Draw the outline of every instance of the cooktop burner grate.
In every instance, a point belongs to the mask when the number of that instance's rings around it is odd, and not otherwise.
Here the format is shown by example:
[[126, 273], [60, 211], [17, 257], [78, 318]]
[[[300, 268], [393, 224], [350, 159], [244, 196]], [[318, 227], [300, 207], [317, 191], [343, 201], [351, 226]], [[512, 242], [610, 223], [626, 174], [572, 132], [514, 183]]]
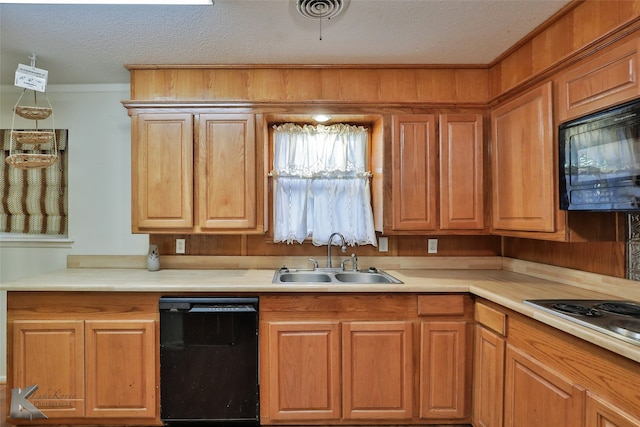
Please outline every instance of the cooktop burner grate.
[[586, 306], [581, 304], [563, 303], [558, 303], [553, 305], [553, 308], [565, 312], [574, 314], [578, 314], [588, 316], [602, 316], [602, 313], [595, 309]]
[[524, 303], [542, 310], [546, 312], [605, 334], [632, 344], [640, 346], [640, 303], [623, 300], [619, 301], [613, 300], [569, 300], [553, 299], [551, 300], [525, 300]]
[[596, 304], [596, 308], [604, 311], [627, 316], [640, 317], [640, 304], [638, 304], [627, 302], [605, 302], [603, 303]]

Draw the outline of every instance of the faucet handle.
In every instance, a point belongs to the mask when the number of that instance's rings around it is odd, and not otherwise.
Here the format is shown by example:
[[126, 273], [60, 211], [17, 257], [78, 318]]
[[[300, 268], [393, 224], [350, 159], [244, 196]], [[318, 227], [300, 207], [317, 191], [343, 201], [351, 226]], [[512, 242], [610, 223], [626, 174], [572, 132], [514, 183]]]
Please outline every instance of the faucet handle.
[[343, 259], [342, 258], [340, 265], [342, 270], [345, 270], [345, 263], [352, 261], [351, 259], [347, 258]]
[[319, 268], [319, 265], [317, 260], [313, 258], [311, 258], [307, 259], [313, 263], [313, 269], [315, 270]]

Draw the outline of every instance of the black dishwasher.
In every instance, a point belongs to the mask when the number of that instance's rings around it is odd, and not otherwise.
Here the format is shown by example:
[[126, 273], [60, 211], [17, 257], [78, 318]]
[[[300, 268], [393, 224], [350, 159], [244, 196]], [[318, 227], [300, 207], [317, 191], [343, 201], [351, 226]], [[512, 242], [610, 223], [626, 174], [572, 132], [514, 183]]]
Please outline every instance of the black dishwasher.
[[161, 297], [159, 302], [160, 318], [160, 396], [161, 418], [165, 424], [182, 424], [259, 425], [258, 340], [258, 298], [246, 297]]

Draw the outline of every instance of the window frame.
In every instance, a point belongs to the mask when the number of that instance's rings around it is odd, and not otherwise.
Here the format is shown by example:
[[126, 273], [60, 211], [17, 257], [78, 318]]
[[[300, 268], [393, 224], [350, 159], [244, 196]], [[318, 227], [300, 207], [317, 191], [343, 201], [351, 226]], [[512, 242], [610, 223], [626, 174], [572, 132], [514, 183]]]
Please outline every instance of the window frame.
[[[275, 245], [279, 245], [287, 242], [275, 242], [274, 239], [274, 180], [270, 173], [274, 168], [274, 145], [275, 143], [273, 127], [279, 125], [286, 123], [293, 123], [302, 126], [306, 125], [315, 126], [318, 124], [329, 126], [333, 124], [342, 124], [365, 127], [367, 131], [367, 143], [365, 155], [366, 170], [370, 171], [372, 175], [370, 179], [371, 203], [371, 207], [374, 220], [374, 226], [377, 235], [379, 230], [375, 227], [377, 223], [375, 198], [373, 181], [376, 177], [376, 173], [372, 169], [374, 162], [373, 158], [374, 154], [373, 148], [374, 146], [374, 122], [381, 118], [377, 115], [374, 120], [368, 115], [363, 115], [364, 120], [351, 120], [341, 119], [339, 115], [331, 115], [335, 118], [329, 123], [316, 123], [307, 117], [296, 119], [272, 119], [266, 121], [268, 143], [266, 160], [267, 162], [265, 170], [268, 182], [267, 189], [265, 196], [267, 211], [266, 219], [269, 226], [265, 236], [267, 242]], [[312, 238], [306, 237], [303, 244], [312, 244]]]
[[[68, 209], [69, 173], [68, 143], [69, 133], [68, 129], [55, 129], [57, 141], [57, 145], [58, 161], [51, 166], [56, 167], [61, 167], [60, 180], [63, 186], [63, 193], [60, 197], [60, 202], [63, 207], [64, 234], [35, 233], [25, 233], [6, 231], [0, 231], [0, 247], [47, 247], [56, 246], [69, 247], [73, 241], [69, 238], [69, 214]], [[5, 141], [7, 133], [11, 133], [11, 129], [0, 129], [0, 144], [2, 144], [3, 157], [9, 154], [9, 149], [5, 149]], [[44, 204], [43, 197], [47, 194], [41, 191], [39, 201]], [[1, 159], [4, 168], [9, 168], [13, 167]], [[25, 189], [26, 184], [21, 188]]]

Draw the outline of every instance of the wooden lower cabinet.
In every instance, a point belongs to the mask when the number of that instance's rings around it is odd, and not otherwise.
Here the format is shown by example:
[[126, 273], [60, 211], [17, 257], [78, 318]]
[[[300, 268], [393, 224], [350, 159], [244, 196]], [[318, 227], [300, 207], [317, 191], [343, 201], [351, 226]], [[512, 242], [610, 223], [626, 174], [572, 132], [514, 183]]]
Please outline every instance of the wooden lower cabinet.
[[548, 368], [525, 353], [520, 351], [509, 344], [506, 351], [505, 384], [505, 408], [504, 427], [534, 427], [547, 426], [582, 427], [585, 401], [585, 390], [579, 387]]
[[373, 322], [347, 322], [342, 324], [342, 335], [343, 397], [344, 419], [393, 419], [406, 420], [412, 418], [413, 378], [412, 323], [408, 321], [375, 321]]
[[420, 381], [419, 385], [420, 405], [420, 418], [427, 419], [458, 419], [467, 416], [470, 399], [469, 387], [471, 372], [468, 368], [470, 358], [467, 354], [467, 335], [468, 323], [463, 321], [425, 321], [420, 324]]
[[38, 389], [29, 400], [49, 418], [80, 417], [85, 413], [84, 384], [84, 322], [71, 320], [66, 321], [50, 320], [24, 320], [14, 322], [12, 327], [13, 351], [10, 356], [13, 365], [11, 386], [7, 389], [18, 388], [23, 389], [37, 383]]
[[297, 420], [301, 421], [316, 420], [338, 420], [340, 416], [341, 395], [340, 384], [340, 324], [334, 321], [310, 321], [308, 322], [269, 322], [267, 328], [267, 336], [262, 339], [266, 343], [269, 360], [267, 367], [271, 380], [268, 384], [269, 405], [265, 408], [271, 420], [278, 421]]
[[640, 427], [640, 419], [630, 415], [613, 404], [591, 393], [587, 393], [586, 408], [586, 427]]
[[406, 294], [388, 295], [351, 295], [334, 295], [263, 296], [260, 303], [261, 365], [261, 424], [368, 424], [385, 425], [418, 424], [462, 424], [470, 422], [470, 379], [472, 362], [470, 355], [471, 299], [463, 295], [448, 295], [429, 297], [428, 308], [434, 312], [419, 307], [417, 295]]
[[478, 324], [476, 328], [475, 342], [473, 400], [474, 413], [473, 418], [475, 427], [502, 427], [503, 411], [504, 372], [505, 350], [505, 341], [504, 337]]
[[13, 328], [13, 374], [12, 387], [24, 388], [34, 384], [38, 384], [38, 389], [31, 399], [32, 403], [49, 418], [134, 418], [155, 417], [155, 363], [148, 363], [155, 361], [155, 325], [153, 320], [143, 321], [65, 321], [47, 320], [29, 321], [14, 321]]
[[411, 419], [412, 413], [413, 382], [412, 353], [412, 322], [356, 322], [312, 321], [308, 322], [269, 322], [267, 326], [268, 365], [269, 373], [267, 418], [272, 421], [296, 421], [323, 420], [327, 422], [344, 419]]
[[155, 334], [155, 322], [151, 320], [118, 321], [104, 320], [94, 320], [85, 322], [86, 417], [104, 417], [131, 418], [155, 416], [155, 363], [148, 363], [155, 360], [156, 347]]
[[476, 302], [476, 321], [474, 368], [474, 402], [473, 427], [528, 427], [551, 426], [574, 427], [640, 427], [640, 401], [637, 394], [640, 389], [640, 364], [515, 312], [482, 300]]
[[19, 292], [7, 294], [7, 328], [9, 332], [7, 343], [7, 390], [26, 387], [37, 384], [38, 388], [28, 400], [49, 419], [8, 418], [10, 424], [65, 424], [159, 425], [158, 384], [157, 296], [131, 293], [127, 295], [95, 292], [80, 293], [66, 292]]

